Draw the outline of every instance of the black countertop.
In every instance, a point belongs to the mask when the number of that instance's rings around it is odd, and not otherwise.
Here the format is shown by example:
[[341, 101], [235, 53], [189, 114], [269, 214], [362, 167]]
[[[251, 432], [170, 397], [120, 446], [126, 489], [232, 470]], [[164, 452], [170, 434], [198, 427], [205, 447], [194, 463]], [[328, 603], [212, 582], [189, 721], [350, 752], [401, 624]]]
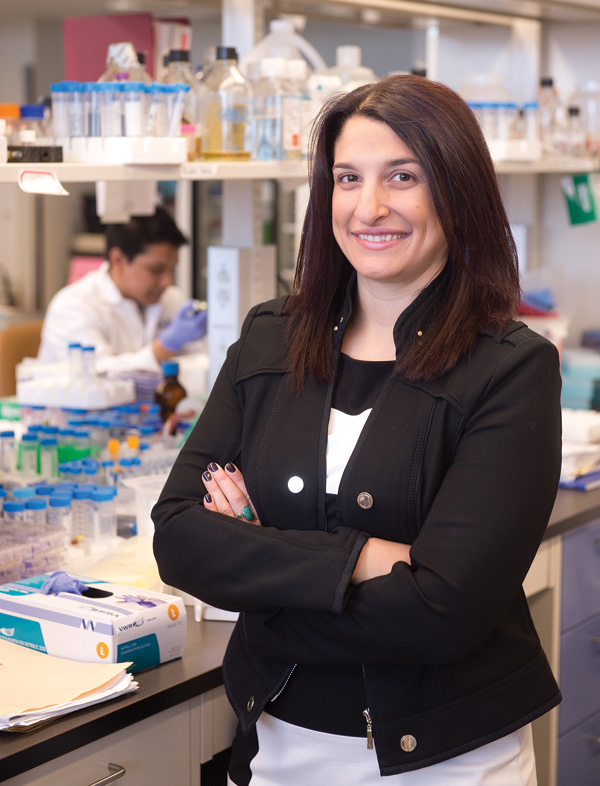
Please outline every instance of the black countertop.
[[600, 517], [600, 488], [587, 491], [573, 490], [560, 488], [557, 496], [545, 535], [545, 539], [561, 535], [588, 522]]
[[188, 626], [186, 644], [183, 657], [133, 675], [139, 685], [138, 691], [61, 717], [40, 728], [23, 733], [13, 732], [0, 732], [0, 781], [6, 780], [109, 734], [210, 690], [222, 684], [221, 666], [226, 646], [233, 628], [233, 623], [216, 621], [195, 622], [188, 608]]
[[[226, 646], [233, 627], [232, 623], [212, 621], [195, 623], [190, 612], [188, 622], [188, 632], [184, 657], [134, 675], [140, 686], [136, 692], [65, 716], [35, 730], [23, 733], [0, 733], [0, 782], [8, 779], [145, 718], [210, 690], [222, 684], [221, 665]], [[585, 491], [559, 489], [545, 537], [550, 538], [561, 535], [600, 516], [600, 489]]]

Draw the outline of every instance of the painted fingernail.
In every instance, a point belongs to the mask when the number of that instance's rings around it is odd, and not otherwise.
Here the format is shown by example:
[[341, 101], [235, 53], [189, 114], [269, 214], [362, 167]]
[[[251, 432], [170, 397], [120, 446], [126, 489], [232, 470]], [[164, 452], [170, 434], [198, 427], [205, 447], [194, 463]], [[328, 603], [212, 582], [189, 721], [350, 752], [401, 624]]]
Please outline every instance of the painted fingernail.
[[209, 482], [212, 480], [212, 476], [210, 472], [206, 471], [203, 474], [203, 479], [208, 482]]
[[216, 463], [212, 462], [208, 464], [208, 470], [213, 473], [218, 471], [218, 466]]
[[236, 471], [236, 466], [231, 463], [227, 463], [225, 466], [225, 470], [230, 473], [235, 473]]
[[204, 499], [207, 504], [211, 504], [212, 502], [212, 498], [211, 494], [207, 493], [204, 497]]

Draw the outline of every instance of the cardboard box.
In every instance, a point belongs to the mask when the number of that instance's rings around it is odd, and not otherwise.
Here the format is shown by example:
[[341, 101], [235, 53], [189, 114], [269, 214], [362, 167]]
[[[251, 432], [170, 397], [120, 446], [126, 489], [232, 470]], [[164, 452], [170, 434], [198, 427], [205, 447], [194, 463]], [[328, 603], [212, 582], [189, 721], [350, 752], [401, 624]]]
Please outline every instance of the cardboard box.
[[136, 672], [179, 657], [183, 654], [186, 636], [187, 622], [185, 607], [182, 599], [172, 595], [77, 576], [89, 589], [82, 595], [62, 592], [56, 595], [47, 595], [41, 592], [41, 587], [50, 574], [43, 574], [0, 586], [0, 638], [52, 655], [87, 662], [134, 662], [129, 671]]

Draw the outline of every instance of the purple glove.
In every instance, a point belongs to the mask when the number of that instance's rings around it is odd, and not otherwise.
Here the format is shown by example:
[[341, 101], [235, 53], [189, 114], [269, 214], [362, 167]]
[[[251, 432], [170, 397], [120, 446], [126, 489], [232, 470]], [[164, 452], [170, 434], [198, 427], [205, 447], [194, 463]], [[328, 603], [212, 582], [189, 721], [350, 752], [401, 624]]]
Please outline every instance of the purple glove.
[[57, 594], [62, 592], [80, 595], [89, 588], [76, 578], [63, 571], [54, 571], [42, 585], [40, 590], [44, 594]]
[[197, 309], [197, 303], [194, 299], [190, 299], [176, 313], [167, 327], [158, 336], [160, 343], [168, 350], [175, 353], [179, 352], [186, 343], [201, 339], [206, 335], [207, 323], [207, 313], [206, 308]]

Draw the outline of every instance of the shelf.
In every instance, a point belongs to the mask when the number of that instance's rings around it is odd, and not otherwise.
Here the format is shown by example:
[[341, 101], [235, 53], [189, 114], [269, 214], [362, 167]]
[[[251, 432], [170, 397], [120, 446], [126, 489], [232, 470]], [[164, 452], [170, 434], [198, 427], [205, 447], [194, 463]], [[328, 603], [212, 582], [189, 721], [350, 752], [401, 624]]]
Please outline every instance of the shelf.
[[112, 164], [60, 163], [0, 164], [0, 183], [18, 183], [22, 172], [53, 173], [61, 183], [106, 181], [137, 181], [150, 180], [154, 181], [181, 180], [289, 179], [301, 181], [306, 180], [307, 174], [306, 162], [256, 162], [252, 161], [230, 162], [210, 162], [198, 161], [178, 165], [168, 164]]
[[593, 172], [600, 169], [600, 158], [592, 156], [583, 156], [579, 157], [566, 156], [562, 157], [550, 157], [531, 162], [503, 161], [495, 163], [496, 171], [500, 174], [571, 174]]
[[[305, 161], [284, 162], [259, 162], [253, 161], [231, 162], [216, 162], [200, 161], [177, 165], [155, 164], [125, 165], [70, 163], [40, 164], [0, 164], [0, 183], [18, 183], [22, 172], [53, 173], [61, 183], [107, 181], [232, 180], [252, 180], [271, 179], [304, 182], [307, 177], [307, 166]], [[596, 157], [579, 157], [545, 158], [535, 162], [496, 162], [496, 169], [499, 174], [532, 174], [557, 173], [574, 174], [600, 170], [600, 160]]]

